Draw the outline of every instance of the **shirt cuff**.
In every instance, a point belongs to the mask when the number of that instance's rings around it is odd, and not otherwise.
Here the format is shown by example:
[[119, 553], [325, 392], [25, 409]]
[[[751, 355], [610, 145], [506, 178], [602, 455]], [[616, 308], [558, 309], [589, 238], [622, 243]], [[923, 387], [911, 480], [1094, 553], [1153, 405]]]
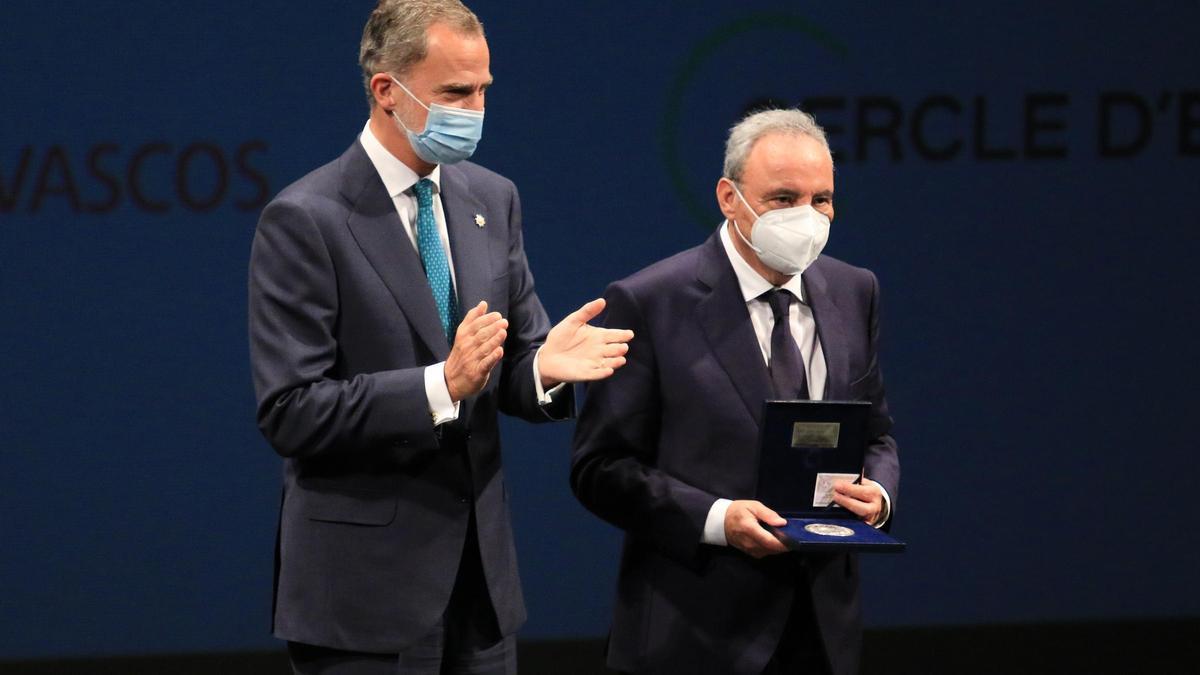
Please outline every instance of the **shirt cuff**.
[[425, 368], [424, 373], [425, 388], [430, 411], [434, 426], [454, 421], [459, 417], [460, 402], [452, 402], [444, 374], [445, 362], [441, 362]]
[[724, 525], [726, 513], [731, 503], [729, 499], [720, 498], [715, 501], [711, 507], [705, 522], [701, 543], [722, 546], [727, 546]]
[[541, 381], [538, 367], [541, 348], [540, 346], [533, 359], [533, 378], [535, 385], [535, 392], [537, 397], [537, 401], [540, 406], [545, 406], [553, 403], [553, 397], [565, 386], [565, 382], [560, 383], [548, 391], [545, 391]]
[[[874, 481], [870, 481], [880, 488], [883, 499], [883, 505], [880, 516], [877, 521], [873, 526], [877, 529], [881, 528], [889, 520], [891, 513], [891, 503], [890, 496], [885, 488], [880, 484]], [[865, 478], [863, 480], [871, 480]]]

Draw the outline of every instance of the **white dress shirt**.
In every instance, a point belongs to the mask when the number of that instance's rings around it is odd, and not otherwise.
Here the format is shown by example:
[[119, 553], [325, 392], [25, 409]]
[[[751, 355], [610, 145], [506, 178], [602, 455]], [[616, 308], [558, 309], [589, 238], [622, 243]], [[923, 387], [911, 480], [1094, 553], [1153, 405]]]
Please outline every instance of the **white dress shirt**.
[[[789, 304], [789, 329], [800, 351], [805, 367], [809, 392], [811, 400], [823, 400], [827, 381], [827, 368], [811, 307], [807, 303], [804, 293], [802, 275], [795, 275], [780, 287], [792, 293], [800, 301]], [[764, 361], [769, 365], [771, 353], [771, 336], [774, 326], [774, 315], [769, 302], [759, 297], [765, 292], [776, 288], [749, 265], [734, 246], [728, 228], [733, 226], [726, 221], [720, 232], [721, 242], [737, 278]], [[724, 528], [725, 515], [732, 500], [720, 498], [711, 506], [705, 524], [701, 542], [716, 545], [727, 545]], [[890, 498], [880, 485], [885, 502], [883, 513], [875, 527], [881, 526], [890, 514]]]
[[[359, 137], [360, 142], [394, 203], [396, 210], [414, 248], [419, 251], [416, 223], [419, 207], [414, 187], [421, 177], [387, 150], [372, 132], [368, 121]], [[460, 408], [459, 402], [452, 402], [445, 377], [445, 361], [425, 367], [424, 376], [425, 388], [434, 426], [457, 420]], [[433, 184], [433, 210], [441, 245], [450, 269], [452, 287], [456, 287], [456, 276], [442, 202], [440, 198], [440, 164], [427, 177]], [[561, 384], [547, 392], [543, 388], [538, 372], [538, 359], [539, 349], [533, 360], [535, 389], [539, 404], [547, 405], [561, 388]]]

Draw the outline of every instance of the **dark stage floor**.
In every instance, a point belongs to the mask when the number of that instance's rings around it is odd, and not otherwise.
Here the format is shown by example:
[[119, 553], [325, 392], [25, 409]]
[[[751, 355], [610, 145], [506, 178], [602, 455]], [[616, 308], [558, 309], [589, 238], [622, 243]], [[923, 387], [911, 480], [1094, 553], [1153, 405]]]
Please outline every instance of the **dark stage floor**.
[[[1095, 675], [1190, 674], [1200, 672], [1200, 618], [1188, 620], [904, 628], [870, 630], [865, 637], [863, 675], [1025, 675], [1073, 673]], [[285, 653], [280, 652], [195, 654], [44, 661], [0, 662], [0, 674], [19, 675], [289, 675]], [[603, 639], [527, 641], [520, 644], [520, 670], [523, 675], [591, 675], [609, 672], [603, 667]]]

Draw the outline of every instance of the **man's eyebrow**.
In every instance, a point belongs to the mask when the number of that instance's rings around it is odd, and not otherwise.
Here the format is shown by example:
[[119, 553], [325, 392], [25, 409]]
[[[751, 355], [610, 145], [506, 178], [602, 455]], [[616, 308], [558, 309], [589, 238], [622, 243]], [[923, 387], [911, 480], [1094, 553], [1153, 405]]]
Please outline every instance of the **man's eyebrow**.
[[[438, 86], [436, 90], [437, 93], [450, 93], [468, 95], [476, 90], [476, 85], [468, 83], [449, 83]], [[481, 85], [486, 88], [491, 86], [494, 80], [489, 80]]]
[[764, 194], [764, 198], [769, 199], [779, 197], [796, 197], [800, 195], [800, 192], [793, 189], [780, 187], [766, 191]]
[[436, 89], [436, 93], [449, 93], [468, 94], [474, 91], [474, 86], [466, 83], [449, 83], [438, 86]]

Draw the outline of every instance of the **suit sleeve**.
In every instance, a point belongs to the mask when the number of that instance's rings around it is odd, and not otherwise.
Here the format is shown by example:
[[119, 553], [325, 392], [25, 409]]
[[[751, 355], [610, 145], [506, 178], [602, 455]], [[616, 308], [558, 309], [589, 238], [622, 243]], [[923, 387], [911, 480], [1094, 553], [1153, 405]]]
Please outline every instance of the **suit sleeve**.
[[531, 422], [542, 422], [566, 419], [573, 415], [574, 407], [573, 387], [567, 386], [555, 395], [553, 403], [543, 407], [538, 404], [534, 379], [533, 362], [537, 350], [544, 342], [552, 325], [537, 294], [524, 249], [520, 203], [516, 188], [510, 184], [508, 265], [509, 275], [509, 335], [505, 344], [505, 361], [500, 377], [500, 410], [506, 414], [516, 416]]
[[878, 353], [879, 337], [879, 283], [872, 272], [871, 276], [868, 330], [869, 366], [866, 373], [860, 380], [864, 397], [872, 403], [868, 434], [870, 440], [864, 460], [864, 467], [866, 476], [882, 485], [890, 497], [892, 508], [891, 517], [884, 527], [889, 527], [895, 515], [898, 496], [900, 472], [896, 442], [890, 434], [892, 422], [885, 396], [885, 391]]
[[344, 380], [334, 376], [338, 346], [333, 332], [338, 313], [337, 283], [333, 261], [320, 231], [307, 209], [295, 203], [277, 199], [264, 210], [256, 231], [250, 259], [248, 306], [252, 372], [257, 396], [257, 420], [261, 431], [278, 453], [286, 457], [369, 451], [385, 448], [423, 448], [437, 445], [421, 367], [362, 374]]
[[658, 444], [662, 407], [653, 342], [634, 297], [617, 283], [606, 291], [606, 325], [635, 331], [625, 365], [610, 378], [590, 384], [576, 428], [570, 478], [572, 489], [581, 503], [593, 513], [687, 566], [696, 563], [705, 521], [716, 496], [686, 483], [657, 468]]

